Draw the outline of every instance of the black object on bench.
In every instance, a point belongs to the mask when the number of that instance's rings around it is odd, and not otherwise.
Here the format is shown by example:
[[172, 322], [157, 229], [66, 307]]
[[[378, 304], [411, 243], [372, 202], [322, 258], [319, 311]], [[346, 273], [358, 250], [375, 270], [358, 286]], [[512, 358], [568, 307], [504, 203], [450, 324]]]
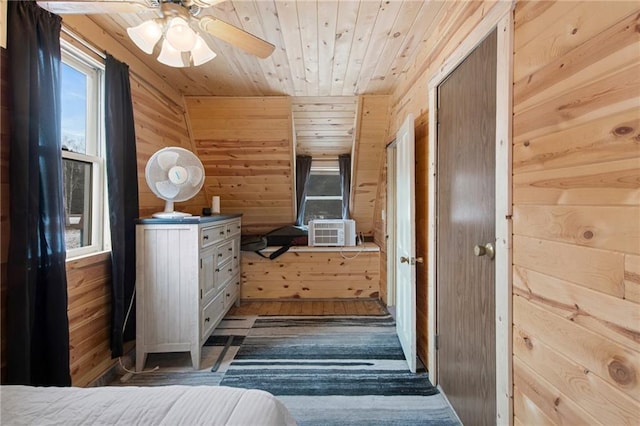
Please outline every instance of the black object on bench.
[[263, 257], [268, 258], [259, 251], [269, 246], [282, 246], [267, 257], [272, 260], [278, 257], [288, 251], [290, 247], [296, 245], [305, 247], [308, 243], [308, 232], [306, 228], [293, 225], [278, 228], [262, 236], [242, 236], [241, 249], [244, 251], [252, 251]]

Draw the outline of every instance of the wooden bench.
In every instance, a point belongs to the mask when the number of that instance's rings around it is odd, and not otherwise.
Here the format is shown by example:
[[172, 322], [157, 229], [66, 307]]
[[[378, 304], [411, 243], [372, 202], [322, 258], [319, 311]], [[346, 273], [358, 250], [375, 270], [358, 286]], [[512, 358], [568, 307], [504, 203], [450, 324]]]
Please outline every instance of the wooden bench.
[[[254, 252], [242, 252], [242, 270], [241, 299], [247, 300], [276, 299], [329, 299], [352, 298], [378, 298], [380, 290], [380, 249], [375, 243], [366, 243], [362, 246], [348, 247], [319, 247], [297, 246], [292, 247], [285, 253], [273, 260], [261, 257]], [[261, 252], [267, 256], [280, 247], [268, 247]]]

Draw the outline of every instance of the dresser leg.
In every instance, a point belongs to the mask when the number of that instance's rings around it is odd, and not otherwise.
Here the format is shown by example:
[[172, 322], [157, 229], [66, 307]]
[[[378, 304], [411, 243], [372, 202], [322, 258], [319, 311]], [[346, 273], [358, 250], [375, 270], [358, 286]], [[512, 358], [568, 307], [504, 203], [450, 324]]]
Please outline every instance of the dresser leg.
[[141, 370], [142, 372], [146, 363], [147, 355], [148, 354], [141, 350], [136, 350], [136, 371], [140, 372]]
[[191, 352], [190, 350], [191, 354], [192, 363], [194, 370], [199, 370], [200, 368], [200, 348], [201, 347], [192, 345]]

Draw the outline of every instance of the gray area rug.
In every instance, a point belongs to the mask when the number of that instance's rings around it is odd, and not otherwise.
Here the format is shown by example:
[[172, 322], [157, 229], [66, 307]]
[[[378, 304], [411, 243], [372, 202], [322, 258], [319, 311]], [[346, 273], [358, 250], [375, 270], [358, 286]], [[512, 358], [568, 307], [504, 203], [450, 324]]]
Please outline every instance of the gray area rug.
[[[241, 343], [234, 358], [224, 375], [221, 386], [258, 388], [271, 392], [282, 400], [301, 425], [460, 425], [444, 398], [431, 383], [425, 371], [414, 374], [409, 371], [395, 330], [395, 322], [391, 316], [334, 317], [320, 316], [316, 317], [258, 317], [243, 339], [233, 339]], [[212, 338], [211, 345], [218, 339]]]
[[431, 383], [426, 372], [411, 373], [408, 369], [395, 329], [395, 322], [391, 316], [331, 316], [301, 317], [261, 316], [225, 318], [205, 344], [200, 370], [192, 371], [188, 354], [151, 354], [147, 363], [147, 369], [160, 364], [160, 370], [136, 375], [117, 385], [140, 386], [153, 386], [174, 384], [193, 385], [217, 385], [262, 389], [270, 392], [283, 401], [300, 425], [459, 425], [457, 418], [445, 399]]

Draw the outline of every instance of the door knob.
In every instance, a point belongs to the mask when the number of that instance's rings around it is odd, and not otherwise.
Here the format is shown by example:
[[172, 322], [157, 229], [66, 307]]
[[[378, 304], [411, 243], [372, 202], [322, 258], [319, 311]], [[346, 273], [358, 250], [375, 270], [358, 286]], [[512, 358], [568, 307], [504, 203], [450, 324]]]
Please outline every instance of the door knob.
[[495, 255], [495, 249], [492, 243], [487, 243], [484, 245], [478, 245], [474, 246], [474, 254], [477, 256], [482, 256], [487, 255], [490, 259], [494, 259]]
[[400, 258], [400, 262], [403, 263], [407, 263], [413, 265], [415, 265], [415, 263], [424, 263], [423, 257], [411, 258], [403, 256], [401, 257]]

